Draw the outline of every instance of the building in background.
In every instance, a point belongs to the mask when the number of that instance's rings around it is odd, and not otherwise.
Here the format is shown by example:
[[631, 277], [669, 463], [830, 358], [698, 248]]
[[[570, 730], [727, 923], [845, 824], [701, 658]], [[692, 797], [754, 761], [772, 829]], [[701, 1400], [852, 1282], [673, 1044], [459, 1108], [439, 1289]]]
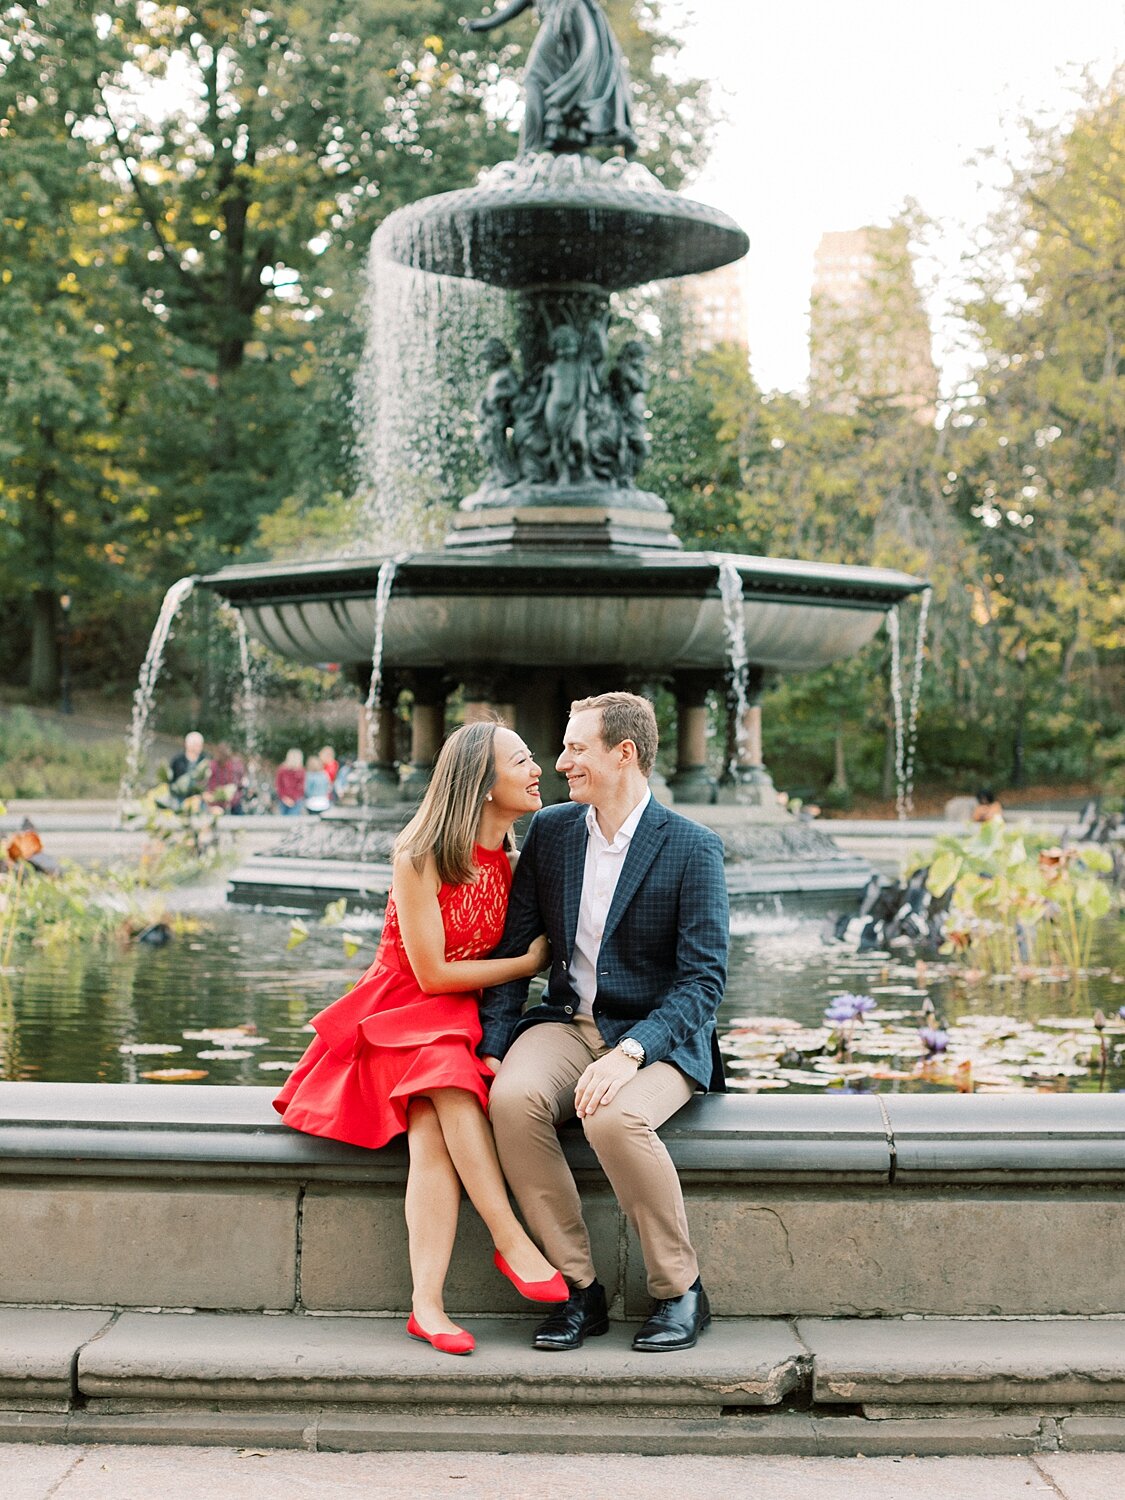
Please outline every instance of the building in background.
[[822, 235], [815, 257], [810, 322], [810, 395], [829, 409], [851, 415], [864, 401], [880, 401], [909, 408], [921, 423], [934, 423], [939, 382], [932, 354], [930, 325], [915, 278], [905, 226], [896, 225], [885, 228], [868, 227]]
[[685, 278], [682, 284], [682, 291], [685, 320], [685, 344], [690, 354], [698, 354], [722, 344], [733, 344], [748, 350], [749, 344], [744, 262], [736, 262], [713, 271]]

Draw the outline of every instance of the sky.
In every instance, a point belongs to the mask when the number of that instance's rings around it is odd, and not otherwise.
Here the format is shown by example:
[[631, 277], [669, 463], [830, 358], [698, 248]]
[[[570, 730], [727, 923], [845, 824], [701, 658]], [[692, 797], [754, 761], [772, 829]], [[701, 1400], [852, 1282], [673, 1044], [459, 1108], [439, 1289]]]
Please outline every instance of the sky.
[[1125, 0], [830, 0], [662, 0], [662, 20], [685, 43], [681, 65], [688, 73], [713, 79], [715, 105], [724, 114], [705, 173], [687, 189], [690, 195], [728, 211], [746, 230], [752, 244], [746, 267], [751, 364], [763, 389], [800, 389], [807, 377], [807, 322], [814, 250], [822, 232], [888, 222], [909, 197], [938, 223], [933, 260], [921, 268], [935, 328], [935, 353], [948, 395], [972, 368], [946, 313], [963, 256], [996, 202], [997, 166], [973, 165], [971, 158], [987, 148], [1019, 149], [1022, 117], [1061, 121], [1074, 110], [1076, 85], [1086, 68], [1102, 84], [1125, 59]]

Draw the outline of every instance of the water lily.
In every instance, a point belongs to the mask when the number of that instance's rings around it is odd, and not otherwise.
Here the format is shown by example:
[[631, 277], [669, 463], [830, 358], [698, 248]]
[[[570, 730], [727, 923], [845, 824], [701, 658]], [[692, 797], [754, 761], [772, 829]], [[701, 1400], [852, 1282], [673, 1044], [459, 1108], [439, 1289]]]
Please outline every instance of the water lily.
[[947, 1050], [949, 1039], [947, 1031], [935, 1026], [927, 1026], [918, 1029], [918, 1035], [925, 1049], [928, 1056], [934, 1056]]
[[858, 994], [843, 993], [833, 998], [824, 1013], [826, 1020], [833, 1022], [847, 1022], [856, 1020], [877, 1007], [877, 1002], [870, 996]]

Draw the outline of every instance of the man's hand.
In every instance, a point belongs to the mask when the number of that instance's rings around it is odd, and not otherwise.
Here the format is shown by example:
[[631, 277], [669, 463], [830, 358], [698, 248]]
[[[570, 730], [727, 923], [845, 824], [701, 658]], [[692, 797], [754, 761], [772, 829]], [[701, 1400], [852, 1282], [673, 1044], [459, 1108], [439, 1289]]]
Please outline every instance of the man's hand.
[[576, 1113], [579, 1119], [592, 1114], [599, 1106], [610, 1104], [623, 1085], [637, 1075], [640, 1064], [615, 1048], [589, 1065], [578, 1080], [575, 1092]]

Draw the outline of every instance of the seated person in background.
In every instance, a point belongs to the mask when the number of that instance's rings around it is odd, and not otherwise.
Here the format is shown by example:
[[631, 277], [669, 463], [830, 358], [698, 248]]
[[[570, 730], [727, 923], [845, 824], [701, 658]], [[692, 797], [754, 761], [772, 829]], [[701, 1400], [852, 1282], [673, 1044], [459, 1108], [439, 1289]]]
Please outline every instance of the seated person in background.
[[204, 738], [200, 732], [193, 730], [184, 735], [183, 750], [173, 757], [167, 771], [169, 791], [175, 805], [179, 806], [190, 797], [203, 793], [207, 787], [211, 762], [204, 750]]
[[321, 766], [327, 776], [334, 793], [339, 767], [339, 763], [334, 748], [330, 745], [324, 745], [318, 753]]
[[985, 786], [978, 789], [976, 796], [977, 805], [972, 812], [971, 819], [973, 823], [987, 823], [1002, 818], [1002, 807], [994, 792], [990, 787]]
[[305, 771], [304, 805], [307, 812], [318, 815], [327, 810], [331, 805], [331, 781], [318, 755], [314, 754], [308, 758]]
[[281, 815], [288, 816], [300, 815], [304, 811], [305, 781], [304, 758], [301, 749], [293, 747], [288, 750], [284, 761], [277, 771], [275, 778], [275, 788]]
[[242, 801], [247, 785], [246, 767], [242, 759], [234, 753], [228, 743], [220, 742], [216, 748], [210, 767], [207, 783], [207, 800], [211, 805], [220, 807], [232, 814], [242, 814]]

